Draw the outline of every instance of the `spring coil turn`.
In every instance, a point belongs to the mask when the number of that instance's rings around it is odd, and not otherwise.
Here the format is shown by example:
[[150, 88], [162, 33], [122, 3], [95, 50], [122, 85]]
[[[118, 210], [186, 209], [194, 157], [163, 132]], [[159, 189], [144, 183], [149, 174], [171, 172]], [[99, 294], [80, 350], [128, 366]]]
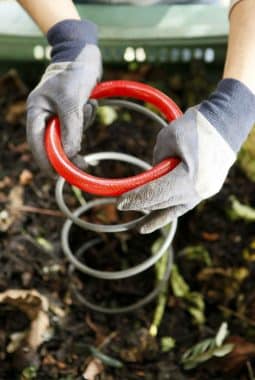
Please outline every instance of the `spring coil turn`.
[[[71, 287], [78, 300], [87, 307], [95, 311], [110, 314], [131, 312], [145, 305], [151, 301], [157, 296], [168, 280], [171, 270], [173, 262], [173, 254], [172, 243], [177, 227], [177, 220], [173, 221], [168, 227], [160, 230], [162, 237], [162, 243], [156, 254], [148, 258], [143, 262], [131, 268], [113, 272], [96, 270], [81, 262], [80, 258], [91, 248], [101, 243], [102, 238], [95, 238], [84, 243], [74, 254], [70, 246], [69, 240], [71, 228], [73, 224], [77, 225], [83, 229], [101, 233], [113, 233], [132, 230], [138, 226], [146, 216], [146, 214], [130, 222], [114, 225], [106, 225], [87, 222], [79, 217], [95, 207], [110, 204], [116, 204], [118, 198], [103, 198], [92, 200], [81, 206], [74, 211], [70, 210], [64, 200], [64, 192], [65, 178], [59, 177], [56, 186], [55, 193], [57, 203], [60, 209], [68, 218], [64, 224], [61, 235], [61, 243], [63, 251], [70, 264], [69, 269], [69, 274], [77, 270], [98, 279], [111, 280], [125, 279], [139, 274], [147, 270], [157, 263], [165, 254], [167, 257], [167, 263], [164, 275], [151, 292], [137, 302], [127, 306], [110, 308], [98, 305], [91, 302], [71, 283]], [[112, 152], [101, 152], [84, 156], [85, 163], [89, 166], [95, 166], [104, 160], [114, 160], [128, 163], [145, 170], [151, 169], [151, 165], [142, 160], [127, 154]], [[150, 110], [138, 104], [125, 100], [113, 99], [99, 100], [100, 105], [124, 107], [133, 111], [139, 112], [157, 123], [162, 127], [167, 127], [166, 121]]]

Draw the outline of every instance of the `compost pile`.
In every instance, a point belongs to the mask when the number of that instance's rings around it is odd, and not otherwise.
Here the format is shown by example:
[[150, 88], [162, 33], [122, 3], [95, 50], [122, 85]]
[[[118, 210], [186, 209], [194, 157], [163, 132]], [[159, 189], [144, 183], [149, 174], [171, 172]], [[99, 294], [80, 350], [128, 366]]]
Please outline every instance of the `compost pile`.
[[[39, 171], [31, 155], [25, 137], [25, 100], [31, 86], [13, 70], [0, 77], [1, 137], [0, 144], [0, 267], [0, 379], [76, 380], [80, 379], [125, 380], [139, 379], [154, 380], [211, 380], [215, 379], [250, 380], [255, 378], [253, 370], [255, 354], [255, 295], [254, 286], [255, 264], [255, 230], [254, 163], [255, 159], [254, 136], [251, 135], [236, 164], [232, 169], [223, 189], [218, 195], [203, 203], [180, 219], [174, 246], [175, 262], [167, 288], [155, 302], [131, 314], [109, 316], [88, 310], [79, 301], [73, 292], [74, 286], [95, 303], [111, 306], [130, 304], [145, 295], [154, 287], [156, 280], [154, 269], [132, 279], [112, 282], [99, 281], [71, 270], [61, 250], [60, 233], [65, 218], [57, 208], [54, 196], [55, 181]], [[105, 79], [128, 79], [144, 81], [166, 92], [184, 109], [199, 102], [211, 92], [220, 77], [220, 71], [193, 61], [180, 73], [171, 68], [147, 66], [109, 67], [105, 69]], [[125, 110], [119, 112], [106, 108], [99, 112], [96, 124], [88, 132], [85, 140], [85, 152], [112, 151], [126, 152], [150, 161], [158, 127], [136, 113]], [[114, 235], [101, 235], [104, 244], [87, 252], [85, 261], [96, 269], [115, 270], [137, 264], [152, 254], [159, 236], [157, 232], [146, 237], [132, 231]], [[94, 210], [86, 216], [89, 221], [105, 223], [116, 223], [133, 219], [133, 214], [119, 214], [112, 205]], [[98, 175], [121, 177], [132, 173], [132, 169], [116, 162], [96, 169]], [[75, 251], [84, 241], [94, 238], [94, 233], [73, 228], [71, 243]], [[67, 187], [65, 194], [68, 205], [75, 209], [81, 200], [80, 194]]]

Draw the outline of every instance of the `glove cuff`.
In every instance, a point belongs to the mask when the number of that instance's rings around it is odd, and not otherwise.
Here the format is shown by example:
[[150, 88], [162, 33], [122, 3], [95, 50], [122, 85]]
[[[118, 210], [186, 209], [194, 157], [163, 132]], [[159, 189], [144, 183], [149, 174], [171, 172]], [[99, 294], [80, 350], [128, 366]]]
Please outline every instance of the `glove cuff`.
[[255, 96], [248, 87], [239, 81], [234, 79], [223, 79], [218, 85], [215, 92], [211, 94], [208, 100], [202, 102], [199, 107], [199, 110], [211, 124], [221, 135], [230, 146], [234, 152], [238, 152], [241, 146], [246, 139], [255, 121]]
[[93, 22], [86, 20], [75, 20], [72, 19], [68, 20], [64, 20], [54, 25], [48, 32], [46, 37], [49, 43], [52, 47], [51, 59], [53, 63], [62, 62], [71, 62], [75, 60], [79, 54], [86, 44], [90, 44], [97, 45], [98, 39], [98, 35], [97, 26]]

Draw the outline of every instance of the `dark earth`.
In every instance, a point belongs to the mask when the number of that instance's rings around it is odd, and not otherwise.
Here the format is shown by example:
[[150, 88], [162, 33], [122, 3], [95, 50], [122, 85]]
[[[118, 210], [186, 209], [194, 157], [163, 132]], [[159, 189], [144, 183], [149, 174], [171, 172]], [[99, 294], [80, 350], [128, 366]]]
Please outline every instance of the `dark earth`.
[[[132, 279], [110, 282], [93, 279], [75, 271], [70, 273], [68, 263], [61, 250], [60, 239], [61, 228], [65, 219], [57, 207], [54, 196], [55, 181], [39, 171], [26, 142], [25, 129], [25, 98], [35, 82], [12, 70], [0, 77], [0, 126], [1, 130], [0, 151], [0, 265], [0, 380], [31, 379], [47, 379], [76, 380], [85, 378], [86, 369], [94, 367], [98, 375], [89, 378], [105, 380], [131, 380], [135, 379], [158, 380], [217, 380], [255, 380], [252, 368], [255, 363], [255, 293], [254, 286], [255, 264], [255, 229], [254, 222], [231, 217], [231, 196], [235, 196], [243, 204], [255, 207], [254, 184], [237, 163], [231, 170], [223, 189], [219, 194], [203, 203], [180, 219], [174, 246], [176, 268], [190, 289], [205, 305], [203, 321], [198, 321], [190, 311], [190, 300], [176, 293], [172, 278], [167, 289], [165, 310], [156, 338], [149, 333], [156, 305], [156, 301], [130, 314], [109, 316], [91, 311], [81, 304], [73, 292], [75, 286], [93, 302], [110, 306], [127, 305], [147, 294], [155, 286], [155, 275], [153, 269]], [[172, 97], [183, 110], [199, 102], [211, 92], [220, 77], [220, 68], [213, 68], [198, 62], [192, 62], [183, 68], [152, 67], [148, 65], [125, 67], [110, 66], [105, 69], [105, 79], [129, 79], [143, 81], [160, 89]], [[86, 152], [110, 150], [130, 153], [151, 162], [152, 154], [158, 127], [139, 114], [120, 109], [118, 119], [110, 126], [105, 126], [99, 118], [86, 135]], [[101, 234], [104, 243], [86, 253], [86, 262], [98, 269], [113, 270], [141, 262], [151, 254], [152, 243], [160, 236], [157, 232], [144, 237], [134, 231], [110, 235]], [[40, 298], [36, 297], [36, 302], [24, 306], [23, 301], [4, 299], [1, 303], [1, 293], [15, 289], [34, 290], [45, 297], [50, 305], [47, 310], [50, 326], [46, 339], [34, 347], [25, 333], [15, 349], [10, 349], [10, 342], [16, 339], [14, 333], [29, 331], [35, 318], [34, 310], [40, 310]], [[233, 344], [231, 352], [218, 357], [209, 354], [207, 359], [190, 370], [186, 369], [181, 357], [188, 349], [207, 338], [214, 338], [223, 322], [227, 322], [229, 333], [224, 344]], [[95, 210], [86, 216], [90, 221], [117, 223], [121, 220], [131, 220], [135, 215], [119, 215], [113, 206], [106, 206]], [[119, 177], [134, 173], [131, 168], [121, 164], [108, 163], [100, 166], [95, 173], [99, 175]], [[75, 227], [72, 231], [71, 244], [74, 250], [96, 235]], [[78, 204], [73, 192], [67, 187], [65, 194], [68, 205], [74, 209]], [[163, 345], [165, 337], [171, 337], [175, 347]], [[39, 79], [40, 70], [32, 77]]]

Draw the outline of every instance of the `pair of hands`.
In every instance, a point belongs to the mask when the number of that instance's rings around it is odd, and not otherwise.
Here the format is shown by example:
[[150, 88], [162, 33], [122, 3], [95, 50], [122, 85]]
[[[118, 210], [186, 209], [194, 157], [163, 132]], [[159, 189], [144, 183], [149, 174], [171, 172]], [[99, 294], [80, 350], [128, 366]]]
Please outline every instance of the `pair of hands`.
[[[140, 233], [149, 233], [165, 225], [194, 207], [203, 200], [217, 193], [221, 188], [229, 170], [236, 158], [237, 153], [246, 138], [255, 118], [255, 97], [247, 87], [237, 80], [231, 79], [224, 79], [219, 84], [216, 90], [210, 97], [199, 105], [190, 109], [180, 118], [161, 130], [158, 136], [154, 151], [154, 163], [158, 163], [166, 157], [175, 156], [181, 158], [181, 163], [170, 173], [146, 185], [125, 194], [119, 199], [118, 208], [122, 210], [147, 210], [151, 212], [140, 227]], [[63, 146], [68, 157], [75, 162], [79, 162], [79, 154], [83, 131], [92, 117], [93, 107], [88, 101], [91, 92], [101, 78], [102, 64], [100, 51], [97, 45], [97, 38], [96, 27], [88, 21], [66, 20], [55, 25], [48, 33], [48, 41], [53, 46], [52, 55], [52, 62], [47, 69], [39, 84], [29, 96], [27, 106], [27, 138], [35, 158], [42, 169], [50, 172], [51, 168], [44, 149], [44, 134], [46, 122], [51, 115], [58, 114], [61, 123]]]

